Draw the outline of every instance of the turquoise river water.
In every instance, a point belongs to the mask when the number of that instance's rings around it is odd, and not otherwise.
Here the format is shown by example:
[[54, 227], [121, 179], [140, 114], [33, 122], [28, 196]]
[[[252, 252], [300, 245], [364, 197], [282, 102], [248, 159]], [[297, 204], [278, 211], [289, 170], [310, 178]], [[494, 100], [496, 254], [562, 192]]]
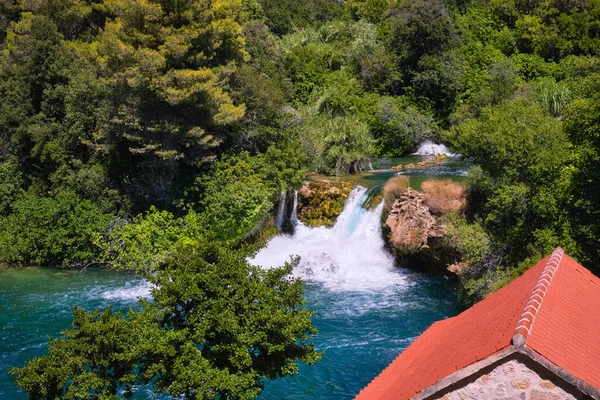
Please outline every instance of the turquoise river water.
[[[292, 255], [300, 255], [303, 259], [294, 274], [304, 279], [307, 307], [315, 311], [314, 324], [320, 331], [314, 338], [317, 349], [325, 351], [322, 360], [312, 367], [301, 365], [299, 375], [265, 382], [265, 389], [258, 399], [351, 399], [434, 321], [458, 314], [462, 309], [457, 300], [456, 283], [450, 278], [420, 273], [398, 267], [383, 247], [380, 227], [381, 205], [370, 212], [361, 207], [371, 192], [392, 175], [388, 172], [365, 175], [364, 187], [360, 186], [354, 190], [334, 228], [311, 228], [297, 224], [294, 235], [277, 235], [252, 261], [266, 268], [280, 264]], [[27, 397], [10, 380], [8, 373], [10, 367], [24, 365], [27, 359], [44, 354], [47, 338], [60, 336], [60, 331], [70, 326], [72, 305], [93, 309], [110, 305], [118, 307], [135, 307], [137, 297], [149, 297], [150, 287], [142, 278], [133, 275], [93, 269], [81, 272], [28, 269], [4, 271], [0, 278], [0, 399], [23, 399]], [[412, 172], [419, 181], [422, 176], [449, 176], [459, 180], [464, 173], [465, 164], [452, 159], [439, 166]], [[153, 398], [149, 391], [142, 390], [136, 398]], [[383, 163], [396, 163], [400, 160], [390, 160]]]

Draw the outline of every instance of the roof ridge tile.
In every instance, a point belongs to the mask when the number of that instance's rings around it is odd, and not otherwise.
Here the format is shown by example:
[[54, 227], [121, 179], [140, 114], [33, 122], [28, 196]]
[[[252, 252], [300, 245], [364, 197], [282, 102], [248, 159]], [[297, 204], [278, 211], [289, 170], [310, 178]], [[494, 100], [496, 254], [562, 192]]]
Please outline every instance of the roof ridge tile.
[[[533, 328], [533, 325], [544, 300], [545, 296], [563, 258], [564, 252], [562, 248], [557, 247], [548, 259], [542, 272], [536, 284], [533, 288], [532, 293], [529, 300], [526, 304], [520, 319], [517, 324], [514, 335], [512, 340], [514, 345], [524, 345]], [[522, 335], [522, 339], [517, 337]]]

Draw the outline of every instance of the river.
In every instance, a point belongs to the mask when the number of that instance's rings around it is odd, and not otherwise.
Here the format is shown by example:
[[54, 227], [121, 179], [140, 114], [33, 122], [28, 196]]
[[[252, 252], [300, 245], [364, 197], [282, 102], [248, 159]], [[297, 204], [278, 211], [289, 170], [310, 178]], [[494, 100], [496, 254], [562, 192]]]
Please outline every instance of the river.
[[[383, 247], [380, 228], [381, 205], [369, 212], [360, 206], [372, 191], [378, 190], [393, 173], [381, 170], [354, 178], [361, 185], [354, 190], [334, 228], [313, 228], [297, 225], [294, 235], [281, 235], [274, 238], [257, 255], [254, 262], [267, 268], [281, 263], [293, 255], [301, 255], [302, 261], [294, 273], [305, 280], [306, 306], [315, 312], [314, 324], [320, 332], [314, 338], [317, 349], [326, 351], [321, 361], [310, 367], [301, 364], [299, 375], [265, 382], [265, 389], [258, 399], [351, 399], [421, 333], [436, 320], [456, 315], [463, 309], [457, 301], [456, 283], [449, 278], [425, 274], [397, 267]], [[0, 276], [0, 399], [24, 399], [25, 395], [9, 380], [8, 371], [10, 367], [23, 365], [27, 359], [44, 354], [48, 336], [57, 337], [61, 330], [70, 327], [72, 305], [93, 309], [110, 305], [118, 307], [135, 307], [137, 297], [149, 297], [150, 286], [138, 276], [101, 270], [65, 271], [28, 269], [4, 271]], [[446, 176], [461, 180], [467, 165], [455, 159], [449, 159], [441, 165], [403, 172], [411, 177], [411, 185], [418, 186], [425, 178]], [[380, 160], [374, 168], [387, 168], [400, 162], [416, 162], [424, 157], [416, 155], [408, 158]], [[139, 398], [148, 397], [145, 391]]]

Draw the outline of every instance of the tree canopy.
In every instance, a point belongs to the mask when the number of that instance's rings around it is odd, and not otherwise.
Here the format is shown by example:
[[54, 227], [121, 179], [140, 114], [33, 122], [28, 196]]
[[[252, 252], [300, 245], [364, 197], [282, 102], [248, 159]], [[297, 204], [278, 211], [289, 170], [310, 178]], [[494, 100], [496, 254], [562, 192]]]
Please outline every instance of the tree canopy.
[[251, 399], [260, 392], [264, 379], [292, 375], [298, 371], [297, 360], [313, 365], [321, 356], [307, 340], [317, 332], [311, 323], [311, 313], [305, 309], [301, 281], [290, 276], [294, 263], [268, 270], [250, 265], [246, 258], [251, 254], [246, 250], [235, 250], [209, 239], [196, 236], [195, 241], [181, 243], [182, 248], [149, 278], [154, 285], [152, 302], [141, 301], [139, 307], [124, 314], [110, 309], [90, 312], [74, 307], [73, 328], [63, 331], [64, 336], [51, 342], [48, 354], [32, 360], [24, 367], [11, 370], [19, 386], [32, 398], [118, 398], [121, 394], [128, 398], [139, 385], [150, 385], [155, 392], [191, 398]]
[[447, 217], [449, 239], [469, 266], [463, 286], [467, 301], [476, 301], [520, 274], [558, 245], [597, 274], [600, 243], [599, 200], [600, 0], [549, 1], [485, 0], [190, 0], [107, 0], [9, 1], [0, 2], [0, 263], [64, 268], [96, 265], [147, 273], [156, 284], [153, 300], [130, 312], [75, 310], [74, 326], [50, 345], [50, 353], [13, 372], [19, 384], [33, 397], [84, 397], [121, 395], [144, 383], [161, 392], [192, 397], [253, 397], [260, 391], [261, 379], [293, 374], [297, 360], [313, 363], [319, 356], [307, 341], [313, 330], [302, 304], [300, 283], [289, 277], [290, 267], [264, 272], [247, 264], [248, 246], [265, 232], [276, 232], [272, 217], [281, 191], [300, 188], [308, 171], [333, 176], [368, 170], [370, 157], [394, 157], [412, 153], [423, 139], [445, 142], [470, 161], [466, 215]]

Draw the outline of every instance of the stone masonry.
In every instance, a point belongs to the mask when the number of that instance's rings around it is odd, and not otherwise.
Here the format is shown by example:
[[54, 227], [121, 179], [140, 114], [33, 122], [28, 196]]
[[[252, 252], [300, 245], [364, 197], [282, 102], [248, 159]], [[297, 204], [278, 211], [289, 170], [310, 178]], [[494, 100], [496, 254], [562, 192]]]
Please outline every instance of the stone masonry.
[[499, 366], [490, 372], [481, 376], [475, 381], [461, 388], [446, 394], [440, 399], [445, 400], [499, 399], [532, 400], [559, 400], [566, 399], [570, 400], [579, 398], [557, 386], [552, 381], [541, 378], [537, 373], [530, 369], [524, 364], [516, 360], [510, 360]]

